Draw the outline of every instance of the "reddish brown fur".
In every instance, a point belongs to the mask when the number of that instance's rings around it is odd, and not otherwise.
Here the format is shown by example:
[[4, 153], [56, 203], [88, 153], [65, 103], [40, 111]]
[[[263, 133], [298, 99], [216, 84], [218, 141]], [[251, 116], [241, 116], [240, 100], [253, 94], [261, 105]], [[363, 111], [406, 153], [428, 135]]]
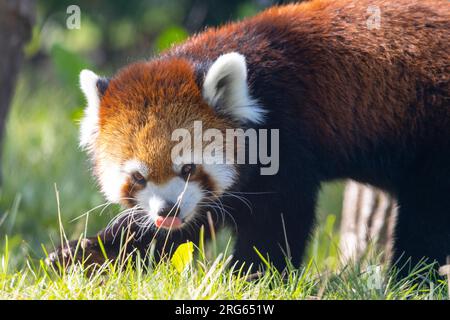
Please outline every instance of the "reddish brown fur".
[[[137, 63], [128, 67], [120, 72], [110, 83], [108, 89], [101, 102], [100, 115], [100, 134], [96, 143], [99, 162], [103, 158], [112, 159], [121, 164], [130, 159], [138, 159], [146, 164], [150, 169], [150, 174], [146, 178], [157, 184], [164, 183], [177, 174], [172, 170], [171, 151], [176, 142], [171, 142], [171, 133], [178, 128], [192, 128], [193, 120], [201, 120], [212, 128], [223, 129], [228, 126], [227, 121], [217, 118], [212, 110], [204, 101], [195, 80], [195, 76], [191, 65], [183, 59], [172, 59], [168, 61], [158, 61]], [[191, 180], [198, 180], [203, 184], [213, 187], [214, 183], [203, 175], [201, 169], [196, 174], [192, 175]], [[129, 198], [132, 194], [125, 185], [123, 194]]]
[[[237, 51], [245, 55], [250, 67], [249, 86], [262, 81], [285, 82], [286, 93], [303, 105], [320, 106], [320, 108], [291, 108], [286, 111], [304, 127], [310, 127], [308, 134], [329, 158], [337, 159], [351, 156], [352, 150], [371, 148], [367, 143], [373, 141], [401, 141], [422, 130], [419, 124], [425, 119], [439, 121], [440, 113], [426, 111], [424, 102], [417, 104], [418, 98], [437, 106], [442, 105], [444, 97], [437, 91], [424, 97], [416, 97], [416, 87], [442, 83], [443, 92], [449, 91], [448, 34], [437, 33], [431, 38], [428, 33], [438, 30], [436, 25], [448, 25], [449, 7], [446, 1], [423, 1], [419, 4], [408, 1], [357, 1], [342, 0], [338, 1], [316, 1], [270, 9], [253, 18], [216, 29], [210, 29], [166, 53], [162, 59], [134, 64], [121, 71], [112, 81], [101, 104], [100, 121], [101, 134], [96, 146], [105, 151], [105, 156], [121, 161], [135, 157], [147, 163], [152, 170], [150, 178], [157, 183], [167, 181], [173, 174], [169, 157], [173, 144], [168, 142], [173, 129], [188, 126], [197, 119], [213, 128], [222, 129], [230, 125], [215, 115], [202, 98], [191, 61], [212, 61], [224, 52]], [[382, 14], [381, 29], [368, 30], [366, 24], [368, 18], [367, 7], [373, 4], [379, 6]], [[242, 41], [254, 29], [266, 34], [256, 41]], [[309, 95], [304, 95], [290, 84], [302, 83]], [[283, 39], [278, 46], [283, 45], [278, 53], [271, 43], [275, 39]], [[257, 68], [270, 68], [272, 74], [258, 74]], [[349, 105], [354, 107], [351, 112], [336, 112]], [[276, 65], [259, 64], [263, 57], [265, 61], [276, 61]], [[415, 104], [416, 112], [412, 113], [405, 106]], [[432, 136], [415, 141], [425, 144]], [[147, 97], [148, 111], [144, 111], [146, 105], [143, 97]], [[281, 50], [287, 50], [291, 55], [282, 55]], [[343, 148], [336, 148], [336, 143], [342, 144]], [[421, 30], [417, 25], [426, 25]], [[287, 74], [286, 67], [292, 71]]]
[[[287, 67], [292, 69], [292, 73], [283, 72], [274, 80], [286, 82], [288, 94], [291, 88], [296, 91], [295, 83], [302, 83], [308, 92], [307, 96], [292, 92], [302, 104], [315, 105], [321, 108], [293, 109], [294, 116], [311, 127], [310, 133], [315, 142], [320, 144], [327, 153], [335, 153], [365, 146], [361, 143], [381, 139], [392, 140], [403, 139], [401, 135], [406, 131], [417, 134], [418, 124], [425, 117], [436, 117], [434, 110], [431, 114], [424, 109], [424, 103], [417, 105], [416, 113], [412, 114], [404, 106], [417, 102], [416, 87], [441, 83], [443, 92], [448, 94], [450, 73], [449, 54], [449, 31], [450, 7], [447, 1], [412, 1], [407, 0], [393, 1], [323, 1], [319, 0], [300, 4], [272, 8], [253, 18], [217, 29], [211, 29], [195, 37], [182, 46], [174, 48], [168, 55], [186, 55], [199, 60], [214, 59], [222, 53], [236, 50], [246, 56], [251, 68], [269, 68], [274, 73]], [[369, 16], [367, 9], [369, 5], [379, 5], [382, 15], [380, 29], [367, 30], [366, 22]], [[255, 29], [264, 29], [269, 35], [255, 43], [237, 41]], [[426, 97], [434, 106], [442, 105], [444, 96], [438, 92]], [[259, 65], [260, 57], [271, 57], [271, 61], [276, 61], [276, 65]], [[269, 43], [279, 38], [282, 47], [278, 53]], [[260, 74], [250, 72], [250, 84], [259, 80]], [[356, 106], [352, 112], [336, 112], [349, 105]], [[337, 139], [347, 147], [336, 148]], [[290, 56], [281, 53], [282, 49], [291, 52]], [[267, 75], [267, 81], [273, 81], [272, 75]]]
[[[245, 166], [239, 173], [249, 170], [238, 186], [241, 191], [255, 192], [277, 191], [262, 197], [247, 195], [256, 213], [249, 215], [242, 203], [230, 202], [238, 233], [235, 257], [250, 262], [260, 262], [253, 248], [269, 254], [277, 268], [286, 265], [281, 248], [289, 238], [293, 265], [298, 264], [313, 223], [317, 194], [321, 182], [339, 178], [352, 178], [384, 188], [397, 196], [400, 204], [396, 259], [404, 251], [416, 261], [425, 256], [441, 261], [450, 253], [450, 199], [450, 92], [450, 6], [447, 0], [358, 0], [316, 0], [300, 4], [272, 8], [252, 18], [218, 28], [212, 28], [167, 51], [157, 59], [128, 66], [112, 79], [101, 102], [100, 113], [100, 135], [95, 144], [95, 160], [111, 159], [119, 163], [135, 157], [150, 167], [149, 180], [161, 184], [174, 175], [170, 158], [171, 148], [170, 136], [174, 129], [192, 126], [193, 120], [202, 120], [204, 128], [216, 128], [222, 130], [237, 124], [215, 112], [201, 97], [201, 84], [209, 67], [221, 54], [236, 51], [246, 57], [250, 93], [268, 112], [264, 127], [280, 129], [280, 170], [277, 176], [259, 176]], [[381, 10], [381, 25], [379, 29], [369, 29], [366, 24], [370, 14], [366, 9], [374, 4]], [[195, 179], [211, 187], [200, 168]], [[148, 242], [136, 242], [136, 246], [143, 250], [147, 248]], [[186, 240], [179, 236], [174, 242]], [[283, 229], [279, 214], [283, 214]]]
[[122, 187], [122, 198], [123, 196], [122, 202], [128, 206], [128, 207], [132, 207], [136, 205], [137, 205], [135, 197], [136, 192], [140, 191], [140, 190], [144, 189], [145, 186], [132, 181], [131, 177], [129, 177], [125, 184]]

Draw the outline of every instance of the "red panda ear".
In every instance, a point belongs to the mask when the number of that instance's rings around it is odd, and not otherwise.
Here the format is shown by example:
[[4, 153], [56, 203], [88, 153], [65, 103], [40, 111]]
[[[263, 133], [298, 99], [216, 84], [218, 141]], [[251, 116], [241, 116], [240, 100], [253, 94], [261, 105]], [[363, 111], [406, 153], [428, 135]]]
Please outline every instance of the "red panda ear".
[[109, 82], [106, 78], [101, 78], [93, 72], [89, 70], [82, 70], [80, 74], [80, 87], [86, 98], [87, 102], [87, 107], [85, 108], [84, 115], [80, 125], [80, 146], [83, 148], [89, 149], [95, 139], [98, 132], [98, 115], [100, 100], [101, 96], [105, 93]]
[[250, 96], [247, 81], [247, 68], [244, 56], [236, 52], [232, 52], [223, 55], [216, 59], [208, 71], [205, 78], [202, 91], [204, 99], [214, 108], [221, 113], [230, 116], [234, 119], [242, 123], [246, 123], [250, 122], [262, 124], [265, 112], [257, 102], [257, 101]]
[[105, 93], [108, 87], [109, 83], [109, 79], [104, 77], [98, 78], [96, 85], [97, 91], [100, 96], [103, 96]]

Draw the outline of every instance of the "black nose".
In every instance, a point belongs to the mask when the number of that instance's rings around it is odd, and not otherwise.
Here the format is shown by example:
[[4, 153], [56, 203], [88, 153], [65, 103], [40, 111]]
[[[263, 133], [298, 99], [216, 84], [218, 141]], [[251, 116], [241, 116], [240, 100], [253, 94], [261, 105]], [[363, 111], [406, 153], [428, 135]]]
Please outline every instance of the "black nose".
[[175, 216], [176, 213], [178, 209], [175, 205], [174, 203], [166, 203], [166, 205], [162, 208], [159, 210], [158, 215], [163, 217], [174, 216]]

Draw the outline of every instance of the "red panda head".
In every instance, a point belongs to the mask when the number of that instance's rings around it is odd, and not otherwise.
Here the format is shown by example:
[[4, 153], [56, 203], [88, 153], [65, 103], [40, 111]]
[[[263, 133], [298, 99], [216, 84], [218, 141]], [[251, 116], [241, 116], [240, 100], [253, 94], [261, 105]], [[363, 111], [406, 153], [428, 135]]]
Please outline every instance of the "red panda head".
[[192, 149], [189, 155], [173, 156], [173, 148], [179, 141], [172, 141], [173, 132], [184, 127], [194, 140], [194, 121], [201, 121], [203, 130], [212, 128], [224, 132], [226, 128], [233, 128], [242, 124], [259, 123], [263, 120], [264, 112], [250, 96], [247, 81], [247, 70], [244, 56], [237, 53], [230, 53], [221, 56], [211, 64], [200, 82], [194, 63], [182, 58], [167, 58], [133, 64], [125, 68], [110, 80], [99, 77], [91, 71], [83, 70], [80, 75], [80, 83], [87, 100], [87, 105], [80, 129], [80, 144], [91, 155], [94, 165], [94, 171], [103, 192], [109, 201], [134, 208], [150, 222], [159, 227], [172, 228], [180, 227], [200, 213], [208, 203], [232, 188], [238, 178], [238, 168], [230, 161], [220, 164], [210, 162], [192, 163], [193, 153], [198, 151]]

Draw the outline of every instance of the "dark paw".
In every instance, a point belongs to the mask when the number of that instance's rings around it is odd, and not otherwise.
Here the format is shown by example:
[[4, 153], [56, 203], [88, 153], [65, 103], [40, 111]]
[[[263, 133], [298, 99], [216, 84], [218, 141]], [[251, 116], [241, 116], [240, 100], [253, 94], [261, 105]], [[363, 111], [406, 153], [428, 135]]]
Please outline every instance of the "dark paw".
[[80, 264], [84, 266], [99, 265], [103, 264], [105, 262], [105, 258], [97, 241], [89, 239], [83, 239], [79, 241], [71, 241], [67, 244], [63, 245], [52, 252], [49, 255], [45, 260], [45, 262], [48, 266], [52, 266], [56, 268], [62, 267], [63, 268], [67, 268], [75, 264]]

